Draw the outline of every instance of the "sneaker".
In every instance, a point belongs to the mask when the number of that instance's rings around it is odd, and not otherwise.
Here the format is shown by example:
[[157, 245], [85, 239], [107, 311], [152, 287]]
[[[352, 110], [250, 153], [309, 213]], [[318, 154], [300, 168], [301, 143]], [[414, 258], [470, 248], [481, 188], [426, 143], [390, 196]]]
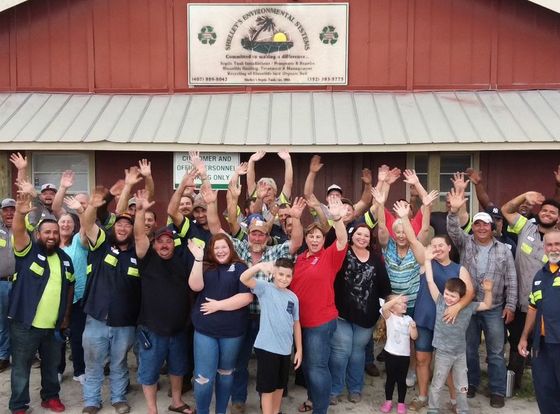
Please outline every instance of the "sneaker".
[[32, 368], [40, 368], [41, 366], [41, 361], [40, 359], [36, 354], [32, 361]]
[[491, 407], [496, 408], [503, 408], [505, 405], [505, 401], [504, 396], [499, 395], [495, 394], [491, 394], [490, 399], [490, 403]]
[[86, 384], [85, 383], [85, 374], [82, 374], [78, 376], [73, 376], [73, 380], [80, 383], [82, 385]]
[[359, 393], [350, 393], [348, 396], [348, 400], [353, 403], [359, 403], [362, 399], [362, 395]]
[[231, 410], [231, 414], [245, 414], [246, 408], [246, 404], [241, 402], [235, 402], [237, 403], [232, 403]]
[[476, 395], [477, 389], [475, 386], [469, 385], [468, 388], [467, 394], [467, 398], [470, 399], [474, 398]]
[[417, 377], [415, 372], [409, 370], [406, 377], [406, 383], [407, 387], [412, 387], [415, 385]]
[[116, 413], [119, 414], [124, 414], [129, 413], [131, 409], [127, 402], [121, 401], [123, 402], [118, 402], [111, 405], [114, 407]]
[[330, 396], [329, 399], [329, 404], [330, 406], [334, 406], [338, 404], [339, 401], [338, 396]]
[[0, 359], [0, 373], [5, 371], [10, 365], [10, 361], [8, 360]]
[[62, 403], [59, 398], [52, 398], [48, 400], [46, 400], [41, 402], [41, 407], [48, 409], [54, 412], [61, 412], [65, 411], [65, 407]]
[[428, 399], [420, 399], [419, 397], [415, 397], [410, 403], [408, 408], [412, 411], [416, 411], [419, 412], [422, 408], [427, 407], [428, 403]]
[[378, 369], [374, 363], [370, 363], [365, 366], [365, 372], [370, 376], [375, 377], [379, 377], [380, 375], [379, 369]]
[[97, 414], [100, 410], [101, 409], [100, 407], [92, 406], [87, 406], [83, 408], [82, 413], [85, 414]]
[[398, 403], [397, 406], [397, 414], [406, 414], [407, 412], [407, 407], [405, 403]]
[[392, 401], [388, 400], [386, 400], [380, 407], [380, 411], [383, 413], [388, 413], [392, 411], [393, 407]]

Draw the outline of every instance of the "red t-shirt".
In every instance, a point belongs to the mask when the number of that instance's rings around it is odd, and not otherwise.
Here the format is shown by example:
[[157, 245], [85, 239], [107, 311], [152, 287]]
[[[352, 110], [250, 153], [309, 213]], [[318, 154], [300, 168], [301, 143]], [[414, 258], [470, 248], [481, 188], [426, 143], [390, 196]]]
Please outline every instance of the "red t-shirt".
[[[416, 236], [420, 232], [422, 225], [422, 221], [423, 217], [422, 213], [419, 209], [411, 220], [411, 224]], [[390, 235], [394, 240], [395, 236], [393, 229], [393, 223], [397, 220], [386, 207], [385, 212], [386, 226]]]
[[334, 288], [334, 281], [337, 273], [341, 267], [345, 257], [348, 246], [338, 251], [335, 243], [313, 255], [309, 255], [307, 250], [298, 256], [295, 264], [294, 275], [290, 288], [298, 297], [300, 309], [300, 326], [309, 328], [319, 326], [338, 317], [338, 312], [335, 305]]

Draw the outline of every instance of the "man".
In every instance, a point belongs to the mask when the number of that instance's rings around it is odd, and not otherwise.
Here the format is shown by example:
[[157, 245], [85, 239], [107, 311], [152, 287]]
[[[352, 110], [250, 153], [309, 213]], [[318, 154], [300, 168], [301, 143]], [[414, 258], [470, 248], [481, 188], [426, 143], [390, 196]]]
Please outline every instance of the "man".
[[142, 296], [139, 323], [140, 332], [138, 381], [142, 386], [149, 414], [157, 414], [157, 383], [162, 365], [167, 361], [172, 394], [172, 403], [169, 407], [170, 411], [185, 413], [193, 412], [181, 397], [183, 378], [188, 371], [187, 357], [189, 344], [187, 337], [187, 320], [190, 313], [188, 278], [193, 262], [184, 244], [175, 247], [173, 233], [168, 226], [156, 230], [152, 246], [145, 231], [144, 221], [146, 210], [155, 203], [149, 203], [143, 191], [136, 194], [136, 214], [134, 228], [135, 248], [141, 274]]
[[[552, 199], [545, 200], [543, 195], [537, 192], [531, 191], [517, 196], [502, 206], [502, 213], [509, 224], [512, 232], [517, 235], [518, 242], [515, 258], [515, 262], [518, 279], [518, 301], [514, 320], [508, 327], [510, 334], [509, 338], [510, 346], [509, 369], [515, 372], [515, 388], [520, 388], [526, 359], [517, 352], [519, 339], [524, 326], [529, 304], [528, 298], [531, 291], [534, 276], [543, 266], [546, 262], [547, 258], [545, 254], [543, 241], [544, 235], [554, 230], [559, 220], [559, 203]], [[536, 217], [536, 224], [529, 220], [518, 212], [521, 205], [529, 205], [531, 211], [534, 206], [540, 203], [541, 207]]]
[[84, 214], [82, 224], [89, 243], [88, 267], [89, 273], [84, 295], [84, 312], [88, 315], [83, 336], [83, 346], [85, 354], [86, 372], [86, 381], [83, 388], [84, 396], [84, 406], [83, 413], [96, 414], [101, 408], [101, 390], [104, 378], [103, 369], [106, 359], [110, 362], [111, 403], [118, 414], [131, 412], [126, 397], [126, 388], [129, 381], [129, 375], [127, 363], [127, 354], [135, 340], [135, 329], [140, 307], [140, 285], [138, 265], [134, 247], [133, 230], [133, 220], [129, 215], [123, 214], [117, 216], [110, 233], [105, 232], [95, 222], [97, 208], [102, 205], [106, 189], [96, 189]]
[[9, 306], [10, 334], [12, 353], [11, 392], [9, 408], [13, 413], [21, 414], [26, 412], [29, 407], [29, 382], [30, 370], [34, 355], [39, 349], [41, 353], [41, 406], [54, 412], [62, 412], [66, 408], [59, 399], [60, 385], [58, 380], [57, 369], [61, 359], [60, 344], [56, 334], [68, 327], [73, 294], [74, 274], [70, 257], [59, 248], [60, 237], [58, 223], [50, 219], [43, 220], [37, 227], [37, 238], [34, 242], [25, 228], [25, 216], [31, 209], [31, 194], [22, 191], [20, 186], [13, 222], [13, 246], [16, 259], [16, 277], [13, 283]]
[[[303, 240], [303, 230], [300, 220], [305, 204], [305, 200], [296, 198], [293, 205], [289, 210], [289, 214], [292, 218], [292, 224], [291, 239], [281, 244], [273, 246], [268, 246], [269, 232], [269, 227], [264, 218], [255, 217], [248, 225], [248, 233], [244, 233], [236, 219], [238, 198], [241, 190], [239, 186], [230, 186], [228, 200], [228, 220], [235, 249], [240, 258], [250, 266], [256, 263], [275, 261], [280, 258], [295, 254], [302, 244]], [[259, 329], [259, 316], [260, 310], [256, 299], [250, 306], [250, 315], [247, 332], [237, 361], [237, 365], [234, 374], [234, 383], [232, 391], [232, 414], [245, 413], [247, 396], [248, 374], [247, 368], [255, 339]], [[203, 186], [201, 192], [208, 207], [207, 215], [209, 228], [213, 235], [224, 231], [221, 226], [218, 214], [216, 193], [209, 188]], [[256, 278], [271, 281], [269, 275], [260, 272], [256, 274]]]
[[207, 216], [207, 206], [203, 199], [201, 194], [198, 194], [194, 199], [192, 215], [194, 220], [193, 221], [193, 225], [196, 226], [196, 230], [199, 238], [203, 240], [207, 244], [212, 236], [209, 230]]
[[8, 313], [9, 297], [13, 277], [15, 270], [15, 258], [13, 253], [12, 238], [12, 225], [16, 203], [14, 199], [8, 198], [1, 201], [0, 209], [0, 215], [1, 219], [0, 226], [0, 372], [6, 371], [10, 364], [10, 344], [8, 320]]
[[560, 230], [551, 230], [544, 235], [544, 251], [547, 256], [548, 262], [536, 274], [533, 280], [526, 319], [524, 327], [517, 350], [520, 355], [527, 357], [529, 353], [527, 345], [530, 333], [534, 330], [533, 339], [532, 373], [535, 392], [539, 409], [542, 414], [555, 414], [560, 412], [560, 361], [558, 357], [560, 353], [560, 278], [559, 274], [560, 252]]
[[492, 308], [472, 316], [467, 332], [467, 363], [469, 384], [467, 398], [473, 398], [480, 383], [479, 349], [481, 332], [484, 332], [488, 359], [488, 371], [490, 395], [490, 405], [495, 408], [503, 408], [506, 389], [506, 368], [504, 356], [504, 321], [507, 325], [513, 320], [517, 302], [517, 277], [511, 251], [504, 244], [493, 238], [493, 219], [484, 211], [473, 216], [472, 235], [468, 235], [460, 228], [458, 214], [459, 209], [466, 201], [463, 192], [452, 189], [449, 196], [450, 208], [447, 227], [449, 235], [459, 251], [462, 265], [468, 270], [472, 278], [477, 301], [483, 301], [483, 290], [480, 284], [484, 278], [494, 280]]

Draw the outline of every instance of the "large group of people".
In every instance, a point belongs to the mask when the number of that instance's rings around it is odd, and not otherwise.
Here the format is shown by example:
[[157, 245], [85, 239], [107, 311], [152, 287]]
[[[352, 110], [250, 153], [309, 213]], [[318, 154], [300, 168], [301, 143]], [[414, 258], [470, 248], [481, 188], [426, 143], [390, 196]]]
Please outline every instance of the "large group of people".
[[[95, 414], [103, 408], [102, 387], [108, 370], [111, 404], [117, 414], [128, 413], [129, 351], [134, 351], [138, 365], [137, 382], [142, 386], [148, 414], [157, 414], [158, 381], [164, 366], [170, 382], [170, 412], [208, 414], [214, 397], [215, 414], [247, 414], [249, 360], [254, 352], [257, 360], [256, 388], [263, 414], [279, 414], [290, 371], [296, 369], [296, 380], [307, 387], [307, 398], [298, 411], [325, 414], [345, 396], [352, 404], [362, 401], [365, 372], [380, 375], [373, 362], [373, 338], [384, 343], [378, 359], [385, 362], [384, 400], [374, 402], [382, 413], [426, 410], [436, 414], [445, 407], [442, 389], [447, 382], [451, 407], [457, 413], [470, 413], [468, 400], [480, 390], [481, 373], [479, 351], [483, 332], [488, 366], [489, 404], [497, 409], [505, 405], [507, 370], [515, 372], [515, 388], [520, 388], [527, 359], [531, 358], [533, 381], [541, 413], [560, 413], [560, 220], [560, 167], [555, 173], [556, 192], [550, 199], [535, 191], [525, 192], [499, 207], [490, 200], [480, 171], [456, 172], [449, 194], [425, 190], [414, 170], [402, 170], [384, 165], [378, 168], [376, 183], [369, 168], [362, 171], [363, 193], [356, 203], [344, 197], [340, 185], [329, 185], [324, 204], [315, 196], [315, 179], [323, 167], [319, 155], [312, 156], [302, 196], [292, 198], [293, 168], [289, 151], [277, 153], [286, 168], [281, 192], [273, 178], [256, 176], [256, 164], [267, 154], [260, 150], [235, 169], [228, 187], [225, 206], [219, 206], [202, 157], [191, 151], [192, 168], [186, 173], [167, 204], [167, 218], [159, 219], [153, 211], [156, 188], [149, 160], [143, 159], [109, 187], [98, 186], [89, 194], [72, 192], [74, 172], [63, 171], [59, 184], [47, 183], [36, 189], [29, 180], [26, 157], [16, 152], [9, 158], [17, 170], [17, 196], [1, 200], [0, 243], [0, 373], [11, 366], [10, 412], [27, 413], [31, 399], [29, 385], [31, 367], [39, 358], [41, 369], [41, 407], [58, 413], [66, 409], [59, 396], [68, 342], [72, 351], [73, 379], [83, 386], [83, 413]], [[411, 197], [388, 204], [390, 189], [402, 176]], [[483, 210], [469, 214], [466, 194], [471, 181]], [[186, 403], [182, 394], [193, 386], [196, 408]], [[444, 195], [446, 212], [432, 212], [432, 206]], [[418, 395], [406, 403], [407, 388], [417, 383]], [[246, 200], [241, 201], [241, 176], [246, 176]], [[509, 341], [509, 360], [504, 356]]]

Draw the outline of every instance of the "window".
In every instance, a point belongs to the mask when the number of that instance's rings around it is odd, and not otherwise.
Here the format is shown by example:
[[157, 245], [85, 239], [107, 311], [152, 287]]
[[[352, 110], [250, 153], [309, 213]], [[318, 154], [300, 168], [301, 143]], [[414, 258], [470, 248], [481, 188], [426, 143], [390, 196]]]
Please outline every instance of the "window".
[[66, 170], [72, 170], [75, 174], [73, 187], [69, 190], [68, 194], [74, 194], [82, 192], [90, 193], [90, 171], [93, 172], [92, 163], [89, 153], [73, 152], [32, 152], [32, 178], [35, 188], [39, 189], [43, 184], [50, 183], [59, 186], [61, 174]]
[[[410, 153], [408, 159], [408, 165], [415, 169], [420, 181], [425, 188], [429, 191], [436, 189], [440, 191], [440, 196], [439, 201], [434, 210], [444, 211], [446, 195], [453, 186], [451, 179], [455, 172], [464, 172], [468, 168], [476, 168], [478, 163], [475, 154], [469, 153], [434, 153]], [[471, 195], [471, 184], [467, 188], [466, 196], [468, 200], [469, 211], [472, 211], [473, 201]]]

